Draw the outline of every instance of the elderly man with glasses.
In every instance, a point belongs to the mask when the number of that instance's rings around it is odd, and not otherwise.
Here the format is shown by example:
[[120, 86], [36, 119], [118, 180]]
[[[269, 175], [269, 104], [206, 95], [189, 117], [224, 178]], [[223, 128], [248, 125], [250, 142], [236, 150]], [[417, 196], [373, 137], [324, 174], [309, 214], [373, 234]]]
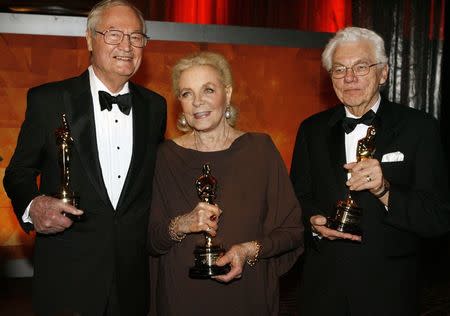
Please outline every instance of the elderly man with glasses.
[[[36, 230], [36, 240], [34, 258], [33, 304], [36, 315], [146, 315], [148, 311], [149, 289], [148, 257], [145, 244], [157, 144], [163, 139], [166, 125], [166, 103], [164, 97], [129, 81], [139, 68], [147, 40], [145, 23], [140, 11], [126, 0], [105, 0], [95, 5], [88, 17], [86, 36], [88, 49], [91, 54], [91, 65], [81, 76], [33, 88], [28, 92], [27, 109], [15, 152], [5, 173], [4, 184], [18, 218], [25, 231]], [[53, 196], [60, 188], [63, 171], [64, 176], [77, 198], [78, 203], [67, 203]], [[55, 130], [64, 138], [55, 139]], [[40, 186], [36, 184], [40, 175]]]
[[388, 77], [388, 68], [383, 39], [373, 31], [364, 28], [348, 27], [336, 33], [327, 45], [322, 55], [323, 65], [330, 75], [335, 93], [342, 104], [306, 119], [300, 126], [293, 155], [291, 177], [304, 214], [305, 227], [309, 229], [303, 273], [301, 283], [300, 307], [302, 316], [380, 315], [405, 316], [418, 315], [418, 262], [420, 238], [438, 235], [449, 231], [450, 197], [441, 142], [436, 121], [423, 112], [390, 102], [380, 95], [380, 87], [385, 84]]

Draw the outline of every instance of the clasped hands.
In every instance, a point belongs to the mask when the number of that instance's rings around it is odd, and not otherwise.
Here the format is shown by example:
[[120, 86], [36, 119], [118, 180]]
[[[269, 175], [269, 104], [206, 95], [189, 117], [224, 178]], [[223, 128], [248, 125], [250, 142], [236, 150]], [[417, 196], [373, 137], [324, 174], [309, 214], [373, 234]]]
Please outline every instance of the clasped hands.
[[62, 200], [48, 196], [41, 195], [33, 199], [30, 207], [29, 214], [32, 220], [36, 232], [44, 234], [53, 234], [61, 232], [68, 228], [73, 224], [72, 220], [64, 215], [64, 213], [69, 213], [79, 217], [84, 212], [71, 205], [64, 203]]
[[[379, 161], [377, 159], [369, 158], [370, 159], [365, 159], [359, 162], [354, 162], [346, 164], [343, 166], [351, 175], [346, 184], [351, 191], [356, 191], [369, 190], [372, 194], [376, 195], [383, 191], [386, 184]], [[311, 227], [313, 232], [320, 236], [331, 240], [340, 239], [346, 239], [356, 241], [361, 241], [361, 236], [341, 232], [331, 229], [326, 226], [327, 221], [326, 217], [319, 215], [315, 215], [310, 218]], [[386, 204], [385, 196], [382, 201], [382, 202]]]
[[[222, 212], [218, 206], [203, 202], [199, 202], [191, 212], [181, 215], [174, 229], [175, 233], [179, 235], [202, 232], [206, 233], [213, 237], [217, 235], [219, 219]], [[226, 283], [236, 279], [241, 278], [246, 260], [253, 257], [257, 251], [253, 242], [246, 242], [234, 245], [221, 257], [217, 260], [216, 265], [221, 266], [228, 264], [231, 266], [231, 270], [227, 274], [211, 277], [218, 281]]]

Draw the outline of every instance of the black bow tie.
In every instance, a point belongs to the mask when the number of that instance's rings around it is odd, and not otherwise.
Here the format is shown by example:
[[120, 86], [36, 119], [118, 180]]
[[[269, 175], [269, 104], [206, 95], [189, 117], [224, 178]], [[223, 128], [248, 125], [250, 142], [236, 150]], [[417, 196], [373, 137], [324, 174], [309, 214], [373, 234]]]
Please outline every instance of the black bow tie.
[[376, 117], [376, 114], [371, 110], [370, 110], [361, 117], [359, 118], [353, 118], [347, 117], [343, 118], [342, 125], [344, 129], [346, 134], [348, 134], [352, 132], [358, 124], [364, 124], [369, 126], [373, 123]]
[[116, 96], [112, 96], [107, 92], [103, 91], [99, 91], [98, 93], [99, 95], [99, 99], [102, 112], [105, 108], [106, 109], [110, 112], [112, 108], [112, 104], [117, 104], [121, 112], [125, 114], [125, 115], [129, 115], [131, 108], [132, 105], [131, 94], [129, 93]]

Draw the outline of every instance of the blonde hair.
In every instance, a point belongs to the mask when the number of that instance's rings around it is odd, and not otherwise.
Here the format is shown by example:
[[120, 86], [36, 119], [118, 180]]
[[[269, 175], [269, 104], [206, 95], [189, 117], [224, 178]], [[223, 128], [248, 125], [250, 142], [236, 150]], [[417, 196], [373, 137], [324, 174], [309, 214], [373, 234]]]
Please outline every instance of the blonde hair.
[[130, 2], [126, 0], [104, 0], [99, 2], [93, 7], [88, 15], [87, 22], [87, 29], [91, 35], [95, 37], [97, 33], [96, 32], [96, 27], [100, 20], [102, 15], [105, 10], [111, 7], [118, 6], [126, 6], [134, 10], [136, 14], [139, 18], [141, 22], [142, 26], [142, 33], [146, 35], [146, 26], [144, 18], [142, 12]]
[[[220, 54], [211, 52], [204, 51], [190, 55], [179, 60], [172, 69], [172, 83], [173, 91], [176, 97], [179, 97], [180, 90], [179, 87], [179, 80], [182, 72], [194, 66], [202, 66], [204, 65], [209, 66], [215, 69], [219, 75], [219, 79], [225, 87], [233, 87], [233, 81], [231, 67], [225, 57]], [[237, 120], [238, 112], [236, 108], [230, 104], [231, 105], [227, 105], [227, 110], [230, 114], [226, 121], [231, 126], [235, 126]], [[177, 127], [180, 131], [187, 132], [193, 130], [186, 123], [185, 118], [181, 112], [177, 121]]]

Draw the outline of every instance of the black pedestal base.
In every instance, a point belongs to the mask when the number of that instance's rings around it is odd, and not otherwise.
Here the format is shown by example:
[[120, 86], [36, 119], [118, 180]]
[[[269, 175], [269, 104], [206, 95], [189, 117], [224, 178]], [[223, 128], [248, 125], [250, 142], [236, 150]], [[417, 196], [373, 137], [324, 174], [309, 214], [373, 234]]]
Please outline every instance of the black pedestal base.
[[362, 210], [361, 208], [345, 204], [346, 203], [338, 203], [338, 206], [336, 208], [336, 212], [333, 218], [327, 218], [327, 227], [341, 232], [361, 236], [362, 234], [361, 224]]
[[215, 265], [216, 260], [220, 258], [225, 252], [220, 246], [213, 246], [209, 247], [205, 246], [197, 246], [194, 251], [195, 259], [195, 266], [189, 269], [189, 277], [196, 279], [207, 279], [213, 276], [222, 275], [227, 274], [231, 269], [230, 265], [220, 266]]

